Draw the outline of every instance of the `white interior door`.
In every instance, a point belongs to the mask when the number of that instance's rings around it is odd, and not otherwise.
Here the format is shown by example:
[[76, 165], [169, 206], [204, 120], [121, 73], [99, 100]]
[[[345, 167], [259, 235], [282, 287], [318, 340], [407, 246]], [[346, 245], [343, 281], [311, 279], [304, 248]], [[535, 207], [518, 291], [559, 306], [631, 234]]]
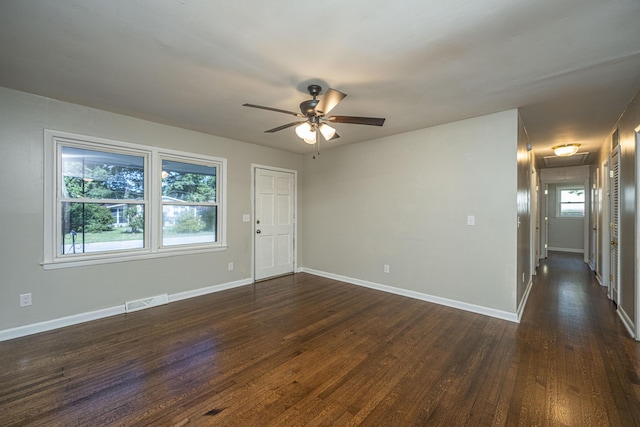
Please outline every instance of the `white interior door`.
[[611, 182], [610, 189], [610, 267], [610, 290], [610, 297], [617, 305], [619, 302], [619, 279], [618, 268], [619, 212], [619, 161], [618, 150], [617, 146], [611, 154], [610, 169], [610, 178]]
[[255, 280], [260, 280], [271, 277], [292, 273], [294, 269], [295, 196], [295, 175], [292, 173], [259, 168], [255, 168], [255, 195], [254, 193], [255, 207], [254, 245], [255, 251]]

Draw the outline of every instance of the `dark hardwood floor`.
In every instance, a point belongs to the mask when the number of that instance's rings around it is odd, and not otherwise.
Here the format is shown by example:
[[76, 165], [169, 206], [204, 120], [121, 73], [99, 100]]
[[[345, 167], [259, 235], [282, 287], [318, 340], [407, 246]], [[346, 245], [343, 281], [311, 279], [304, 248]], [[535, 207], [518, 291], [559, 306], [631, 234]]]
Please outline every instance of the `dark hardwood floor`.
[[640, 344], [630, 339], [609, 301], [580, 256], [555, 253], [540, 266], [521, 324], [513, 323], [304, 274], [289, 276], [159, 307], [0, 343], [0, 425], [5, 426], [203, 426], [329, 426], [352, 425], [393, 426], [640, 426]]

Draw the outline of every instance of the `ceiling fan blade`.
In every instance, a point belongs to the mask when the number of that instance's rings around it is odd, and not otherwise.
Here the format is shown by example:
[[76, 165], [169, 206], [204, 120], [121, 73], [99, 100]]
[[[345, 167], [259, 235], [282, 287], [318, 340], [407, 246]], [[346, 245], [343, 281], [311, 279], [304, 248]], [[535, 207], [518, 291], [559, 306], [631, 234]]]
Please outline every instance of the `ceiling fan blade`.
[[317, 115], [323, 116], [327, 114], [344, 99], [347, 95], [343, 93], [333, 89], [329, 88], [319, 101], [314, 110]]
[[299, 117], [305, 117], [300, 114], [286, 110], [285, 110], [269, 107], [245, 103], [242, 106], [261, 109], [283, 113], [293, 115]]
[[384, 122], [385, 122], [385, 118], [362, 117], [346, 116], [331, 116], [325, 120], [336, 123], [360, 124], [365, 125], [379, 126], [383, 126]]
[[304, 121], [297, 121], [299, 122], [294, 122], [277, 127], [269, 130], [265, 131], [265, 133], [273, 133], [290, 127], [304, 123], [306, 122]]

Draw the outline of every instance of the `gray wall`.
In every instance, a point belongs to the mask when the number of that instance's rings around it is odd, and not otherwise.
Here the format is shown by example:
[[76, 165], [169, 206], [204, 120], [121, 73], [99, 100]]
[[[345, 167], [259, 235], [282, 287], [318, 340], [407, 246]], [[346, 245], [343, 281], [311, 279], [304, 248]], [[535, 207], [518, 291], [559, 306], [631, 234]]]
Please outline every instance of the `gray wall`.
[[[256, 163], [301, 171], [302, 156], [241, 142], [171, 127], [58, 101], [0, 88], [0, 177], [2, 184], [2, 205], [0, 221], [2, 231], [0, 265], [0, 331], [11, 328], [121, 305], [126, 301], [164, 293], [173, 294], [251, 278], [251, 256], [252, 238], [251, 223], [242, 222], [242, 215], [251, 212], [251, 164]], [[224, 251], [45, 271], [40, 264], [43, 260], [43, 160], [43, 129], [50, 129], [228, 158], [227, 179], [228, 249]], [[19, 294], [28, 292], [33, 294], [33, 306], [19, 308]], [[235, 270], [228, 271], [227, 262], [234, 262]]]
[[[304, 165], [305, 173], [303, 247], [304, 266], [319, 271], [514, 313], [517, 307], [518, 250], [517, 246], [518, 136], [517, 110], [508, 111], [343, 147], [324, 152], [315, 161], [305, 156]], [[469, 214], [475, 216], [476, 226], [466, 225]], [[390, 265], [390, 274], [383, 273], [383, 264]]]
[[[523, 296], [522, 273], [528, 283], [530, 276], [528, 236], [518, 231], [517, 219], [526, 230], [530, 220], [528, 194], [530, 165], [526, 151], [526, 136], [516, 110], [512, 110], [326, 151], [317, 159], [154, 123], [81, 106], [0, 88], [0, 176], [5, 184], [2, 191], [2, 255], [0, 262], [0, 331], [119, 306], [126, 301], [163, 293], [174, 294], [251, 279], [252, 224], [242, 222], [242, 215], [251, 212], [251, 165], [255, 163], [299, 171], [298, 262], [299, 266], [515, 314]], [[227, 216], [229, 247], [226, 251], [49, 270], [43, 269], [44, 176], [43, 171], [44, 128], [227, 158]], [[19, 294], [29, 292], [33, 294], [33, 306], [19, 309]], [[475, 226], [466, 225], [468, 215], [475, 215]], [[390, 264], [390, 274], [383, 273], [383, 264]], [[234, 271], [227, 271], [227, 262], [235, 263]]]

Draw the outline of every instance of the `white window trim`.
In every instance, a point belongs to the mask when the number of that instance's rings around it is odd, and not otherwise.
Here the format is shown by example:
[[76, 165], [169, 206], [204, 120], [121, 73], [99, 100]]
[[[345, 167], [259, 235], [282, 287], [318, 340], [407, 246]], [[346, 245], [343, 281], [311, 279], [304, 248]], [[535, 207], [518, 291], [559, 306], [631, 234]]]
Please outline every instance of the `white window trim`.
[[[59, 131], [44, 129], [44, 257], [42, 265], [45, 270], [119, 262], [220, 251], [227, 249], [227, 210], [226, 205], [227, 159], [154, 147]], [[145, 154], [145, 167], [148, 167], [145, 179], [145, 198], [148, 202], [145, 224], [145, 249], [129, 250], [125, 252], [117, 252], [93, 254], [64, 258], [57, 256], [59, 213], [57, 207], [57, 180], [59, 176], [57, 156], [59, 142], [91, 143], [97, 150], [102, 146], [106, 149], [114, 149]], [[161, 191], [159, 180], [146, 178], [161, 176], [161, 156], [177, 158], [198, 163], [215, 163], [219, 165], [217, 173], [218, 187], [217, 199], [219, 220], [219, 242], [215, 244], [184, 245], [167, 247], [161, 247], [162, 213]]]
[[[562, 186], [556, 186], [556, 219], [566, 219], [570, 220], [579, 219], [584, 219], [586, 210], [586, 191], [584, 185], [566, 185]], [[562, 190], [581, 190], [585, 191], [585, 209], [582, 215], [562, 215], [561, 210], [561, 194]]]

